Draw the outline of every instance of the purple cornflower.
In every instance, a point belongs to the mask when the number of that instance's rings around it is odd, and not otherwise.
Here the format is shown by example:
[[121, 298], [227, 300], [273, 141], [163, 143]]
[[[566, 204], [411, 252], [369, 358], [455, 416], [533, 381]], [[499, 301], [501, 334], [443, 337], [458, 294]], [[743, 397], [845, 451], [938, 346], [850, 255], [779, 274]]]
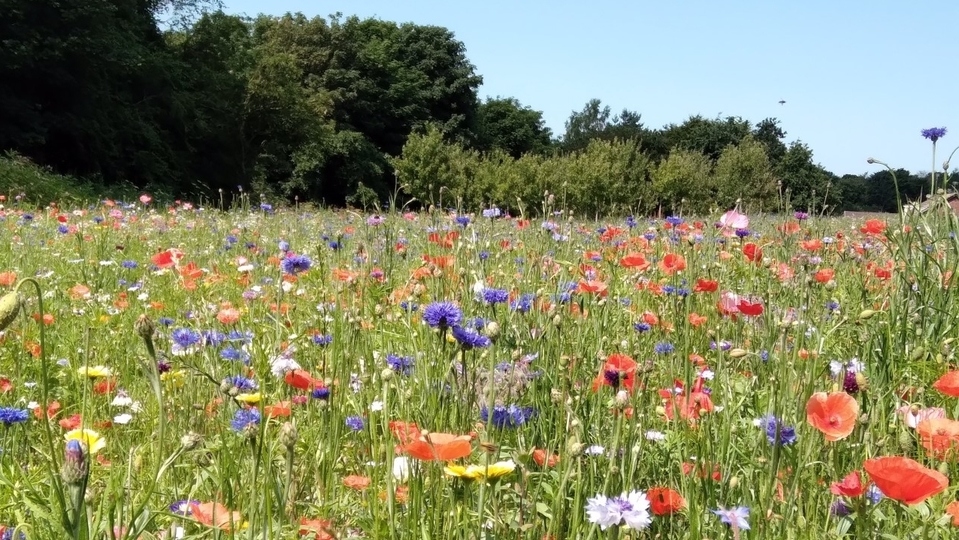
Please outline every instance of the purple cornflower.
[[333, 340], [333, 335], [316, 334], [311, 338], [314, 344], [320, 346], [325, 346], [330, 344]]
[[523, 294], [518, 298], [510, 303], [510, 310], [517, 311], [523, 313], [529, 312], [532, 307], [535, 296], [534, 294]]
[[470, 218], [469, 217], [464, 215], [460, 215], [455, 218], [456, 223], [463, 227], [464, 227], [468, 226], [470, 222]]
[[508, 406], [500, 405], [493, 405], [492, 416], [486, 406], [482, 407], [480, 415], [482, 421], [488, 422], [493, 426], [497, 428], [513, 428], [524, 425], [527, 421], [536, 416], [536, 410], [531, 407], [520, 407], [512, 404]]
[[328, 387], [324, 386], [316, 388], [311, 392], [311, 397], [318, 400], [328, 400], [330, 395], [330, 391]]
[[345, 421], [345, 425], [352, 430], [357, 432], [363, 430], [365, 425], [364, 420], [359, 416], [348, 416]]
[[675, 349], [674, 345], [668, 342], [658, 342], [654, 347], [654, 351], [658, 354], [667, 354], [672, 353]]
[[651, 329], [651, 325], [645, 322], [638, 322], [633, 325], [634, 328], [636, 332], [643, 333], [648, 331]]
[[715, 510], [710, 511], [721, 518], [722, 522], [737, 530], [749, 530], [750, 526], [747, 520], [749, 516], [749, 508], [741, 506], [728, 509], [721, 507]]
[[0, 407], [0, 423], [7, 427], [17, 423], [21, 423], [27, 421], [29, 417], [27, 409], [21, 409], [10, 407]]
[[287, 255], [280, 264], [281, 268], [284, 273], [294, 275], [309, 270], [312, 264], [310, 258], [305, 255], [288, 253]]
[[860, 386], [857, 378], [857, 374], [852, 371], [846, 371], [843, 381], [843, 390], [847, 393], [853, 395], [860, 391]]
[[677, 226], [682, 224], [684, 222], [683, 218], [676, 216], [669, 216], [664, 220], [668, 223], [673, 226]]
[[737, 229], [736, 228], [735, 233], [738, 238], [743, 238], [747, 237], [752, 233], [747, 229]]
[[385, 221], [385, 217], [378, 215], [371, 215], [366, 221], [368, 225], [373, 226], [377, 226], [383, 224]]
[[501, 210], [497, 207], [493, 207], [488, 209], [484, 209], [482, 213], [483, 217], [493, 219], [501, 216]]
[[462, 312], [453, 302], [434, 302], [427, 305], [423, 311], [423, 320], [431, 327], [445, 330], [450, 327], [455, 327], [462, 321]]
[[242, 432], [249, 429], [252, 429], [259, 425], [261, 418], [260, 413], [258, 409], [241, 409], [236, 412], [234, 418], [231, 423], [231, 427], [238, 432]]
[[944, 126], [939, 128], [933, 128], [923, 129], [921, 133], [923, 137], [930, 140], [935, 144], [940, 138], [945, 137], [947, 130]]
[[848, 515], [851, 513], [851, 509], [841, 500], [837, 500], [830, 506], [830, 512], [833, 516], [838, 517], [843, 517]]
[[200, 504], [200, 500], [179, 500], [169, 505], [171, 513], [182, 516], [192, 516], [192, 504]]
[[808, 219], [809, 215], [808, 213], [800, 211], [796, 211], [794, 214], [794, 218], [800, 221], [802, 221]]

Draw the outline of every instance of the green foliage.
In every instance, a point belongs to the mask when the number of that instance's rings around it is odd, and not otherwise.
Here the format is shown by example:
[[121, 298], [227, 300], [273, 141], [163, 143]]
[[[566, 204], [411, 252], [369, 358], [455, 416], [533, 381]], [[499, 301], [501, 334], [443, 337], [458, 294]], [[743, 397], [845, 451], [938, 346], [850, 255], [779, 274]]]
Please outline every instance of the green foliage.
[[728, 146], [722, 151], [715, 168], [716, 195], [715, 202], [720, 208], [732, 208], [739, 199], [758, 209], [773, 209], [773, 201], [777, 195], [775, 177], [762, 143], [747, 135], [735, 146]]
[[516, 158], [528, 153], [547, 153], [551, 147], [551, 130], [546, 126], [541, 112], [524, 106], [515, 98], [497, 98], [487, 100], [479, 105], [477, 117], [477, 148], [484, 151], [501, 150]]
[[786, 198], [790, 201], [793, 207], [806, 211], [821, 211], [825, 205], [834, 209], [839, 203], [840, 188], [835, 184], [833, 175], [812, 161], [812, 150], [806, 145], [798, 141], [791, 144], [776, 167], [776, 174], [781, 179]]
[[666, 159], [662, 160], [652, 172], [653, 187], [660, 208], [668, 214], [680, 214], [684, 211], [692, 213], [705, 213], [713, 203], [712, 199], [715, 189], [712, 174], [712, 162], [702, 153], [689, 150], [675, 149]]
[[22, 156], [11, 153], [0, 156], [0, 193], [10, 200], [22, 194], [24, 201], [39, 205], [45, 205], [51, 202], [70, 205], [77, 205], [96, 201], [99, 197], [95, 186], [85, 181], [72, 177], [56, 174], [46, 168], [38, 166]]

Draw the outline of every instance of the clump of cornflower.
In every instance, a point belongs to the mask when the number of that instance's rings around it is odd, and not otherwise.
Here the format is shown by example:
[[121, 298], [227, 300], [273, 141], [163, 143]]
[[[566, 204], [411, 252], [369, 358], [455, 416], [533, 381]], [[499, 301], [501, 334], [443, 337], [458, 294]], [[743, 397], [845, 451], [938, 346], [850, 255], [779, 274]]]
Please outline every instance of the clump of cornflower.
[[491, 218], [489, 219], [497, 218], [501, 216], [501, 210], [497, 207], [493, 207], [491, 208], [483, 210], [482, 214], [484, 218]]
[[647, 528], [652, 522], [650, 511], [650, 501], [643, 491], [632, 491], [628, 493], [623, 493], [618, 497], [608, 498], [604, 495], [598, 495], [587, 500], [586, 510], [589, 521], [600, 526], [600, 530], [605, 530], [611, 526], [618, 525], [638, 530]]
[[345, 425], [350, 429], [356, 432], [364, 430], [365, 423], [362, 417], [358, 416], [350, 416], [345, 419]]
[[19, 423], [25, 422], [29, 419], [28, 410], [9, 407], [0, 407], [0, 422], [6, 427]]
[[311, 337], [313, 344], [320, 346], [326, 346], [333, 342], [333, 335], [316, 334]]
[[470, 221], [469, 217], [464, 215], [460, 215], [455, 218], [456, 223], [465, 228], [465, 227], [469, 225]]
[[800, 211], [796, 211], [794, 214], [794, 218], [797, 220], [802, 221], [808, 219], [809, 215], [808, 213]]
[[747, 229], [736, 229], [735, 231], [735, 235], [739, 238], [743, 238], [747, 237], [752, 233]]
[[510, 309], [522, 313], [526, 313], [530, 311], [533, 305], [536, 295], [527, 293], [510, 302]]
[[400, 302], [400, 307], [402, 311], [409, 312], [413, 312], [417, 311], [419, 306], [414, 302], [410, 302], [405, 300]]
[[305, 255], [299, 254], [287, 253], [286, 257], [281, 261], [280, 265], [281, 269], [285, 274], [294, 275], [304, 272], [310, 269], [312, 262], [310, 258]]
[[423, 311], [423, 319], [430, 327], [437, 328], [444, 331], [449, 328], [459, 325], [462, 320], [462, 312], [453, 302], [434, 302], [427, 305]]
[[781, 420], [772, 415], [768, 415], [760, 419], [760, 425], [764, 430], [769, 444], [776, 446], [788, 446], [793, 444], [797, 441], [797, 437], [794, 426], [786, 426]]
[[415, 363], [412, 357], [405, 357], [392, 354], [388, 354], [386, 358], [386, 362], [390, 369], [395, 372], [405, 376], [408, 376], [412, 374]]
[[325, 401], [329, 399], [330, 395], [330, 389], [325, 386], [314, 388], [314, 389], [311, 393], [311, 397], [316, 400]]
[[874, 484], [870, 484], [866, 491], [865, 495], [867, 499], [871, 504], [875, 505], [879, 503], [884, 497], [883, 492]]
[[515, 428], [523, 425], [536, 416], [537, 412], [535, 408], [531, 407], [520, 407], [514, 404], [509, 405], [493, 405], [492, 415], [486, 406], [481, 407], [480, 417], [483, 422], [488, 422], [494, 427], [501, 429], [506, 428]]
[[724, 524], [728, 525], [735, 531], [749, 530], [750, 526], [747, 520], [749, 516], [749, 508], [741, 506], [728, 509], [721, 507], [715, 510], [710, 511], [718, 516]]
[[234, 431], [241, 433], [250, 433], [258, 427], [261, 421], [261, 416], [259, 410], [254, 408], [249, 409], [243, 409], [237, 410], [231, 423], [231, 426]]
[[483, 348], [490, 346], [491, 342], [490, 338], [480, 333], [476, 330], [472, 328], [467, 328], [456, 326], [452, 328], [452, 335], [456, 340], [464, 349]]
[[233, 376], [225, 379], [221, 382], [221, 389], [223, 389], [225, 393], [238, 392], [246, 392], [258, 390], [258, 384], [254, 380], [241, 376]]
[[921, 133], [923, 137], [935, 143], [941, 138], [945, 136], [948, 130], [944, 127], [939, 127], [937, 128], [933, 128], [923, 129]]
[[488, 288], [484, 288], [479, 295], [484, 304], [490, 305], [507, 302], [509, 296], [508, 291], [502, 289]]
[[640, 333], [645, 333], [651, 329], [651, 325], [645, 322], [638, 322], [633, 325], [634, 330]]
[[673, 226], [677, 226], [682, 224], [684, 222], [683, 218], [682, 218], [678, 216], [669, 216], [664, 220], [668, 223]]
[[138, 267], [138, 263], [135, 261], [130, 260], [126, 260], [121, 263], [122, 267], [126, 269], [135, 269]]
[[379, 226], [385, 222], [385, 218], [380, 215], [373, 215], [368, 217], [366, 221], [367, 225], [372, 226]]

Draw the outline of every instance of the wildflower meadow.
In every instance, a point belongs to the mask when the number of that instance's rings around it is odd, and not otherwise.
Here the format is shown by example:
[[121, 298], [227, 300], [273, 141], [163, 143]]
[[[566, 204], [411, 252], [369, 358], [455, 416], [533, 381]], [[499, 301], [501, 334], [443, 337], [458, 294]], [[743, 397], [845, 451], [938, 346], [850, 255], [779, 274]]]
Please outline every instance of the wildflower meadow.
[[955, 355], [959, 301], [953, 278], [959, 262], [959, 222], [940, 193], [925, 207], [873, 218], [835, 218], [790, 211], [760, 215], [741, 207], [699, 216], [578, 218], [546, 196], [535, 212], [513, 215], [499, 208], [464, 210], [392, 207], [380, 213], [275, 206], [239, 193], [231, 204], [108, 200], [76, 208], [29, 206], [9, 195], [3, 202], [0, 253], [0, 423], [0, 538], [58, 539], [213, 538], [271, 539], [858, 538], [947, 538], [959, 523], [959, 378]]

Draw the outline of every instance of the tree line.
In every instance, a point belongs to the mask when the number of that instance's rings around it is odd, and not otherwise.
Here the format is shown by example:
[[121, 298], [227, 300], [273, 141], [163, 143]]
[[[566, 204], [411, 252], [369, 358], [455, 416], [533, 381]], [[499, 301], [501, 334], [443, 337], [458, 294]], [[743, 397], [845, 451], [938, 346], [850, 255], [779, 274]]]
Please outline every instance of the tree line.
[[[211, 197], [240, 189], [261, 193], [271, 198], [357, 206], [381, 205], [392, 196], [421, 205], [432, 204], [536, 209], [547, 197], [581, 213], [630, 212], [698, 212], [742, 202], [766, 209], [895, 211], [895, 187], [888, 172], [839, 177], [814, 162], [812, 150], [802, 142], [784, 143], [786, 134], [774, 117], [755, 124], [741, 118], [693, 116], [677, 124], [648, 128], [637, 111], [613, 112], [597, 98], [571, 114], [561, 135], [550, 132], [540, 111], [509, 97], [478, 97], [482, 78], [468, 59], [465, 47], [448, 28], [336, 15], [324, 18], [292, 14], [251, 18], [223, 13], [215, 0], [0, 0], [0, 152], [98, 187], [104, 192], [128, 187], [170, 197]], [[900, 193], [915, 199], [927, 183], [921, 176], [898, 170]]]

